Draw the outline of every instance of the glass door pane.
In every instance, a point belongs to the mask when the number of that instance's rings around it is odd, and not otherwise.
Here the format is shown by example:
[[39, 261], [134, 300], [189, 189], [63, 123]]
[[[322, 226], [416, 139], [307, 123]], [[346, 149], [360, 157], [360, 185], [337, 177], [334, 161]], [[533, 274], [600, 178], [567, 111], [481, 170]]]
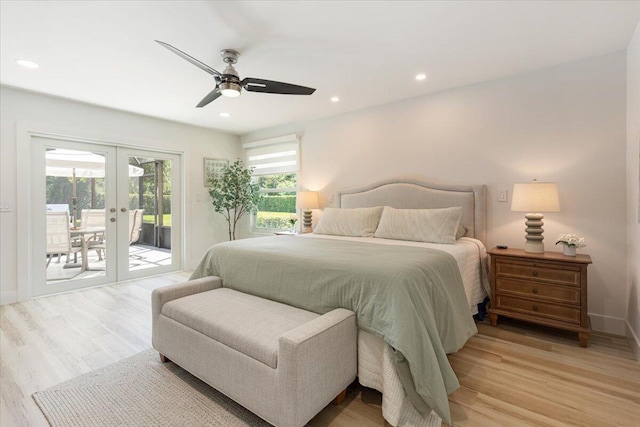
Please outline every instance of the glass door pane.
[[[120, 205], [127, 205], [128, 217], [128, 228], [126, 236], [123, 232], [119, 251], [120, 256], [119, 274], [120, 278], [131, 278], [181, 269], [181, 214], [179, 192], [179, 156], [165, 153], [119, 148], [119, 158], [129, 166], [127, 185], [126, 200], [121, 200]], [[132, 174], [131, 167], [139, 169], [138, 173]], [[125, 171], [120, 169], [121, 175]]]
[[115, 204], [115, 151], [113, 147], [81, 143], [50, 138], [34, 137], [34, 189], [32, 202], [35, 209], [33, 217], [33, 235], [41, 238], [34, 239], [33, 252], [34, 260], [45, 258], [43, 263], [34, 263], [34, 295], [42, 295], [113, 282], [116, 278], [115, 256], [108, 256], [115, 244], [115, 224], [110, 220], [116, 215], [106, 208]]

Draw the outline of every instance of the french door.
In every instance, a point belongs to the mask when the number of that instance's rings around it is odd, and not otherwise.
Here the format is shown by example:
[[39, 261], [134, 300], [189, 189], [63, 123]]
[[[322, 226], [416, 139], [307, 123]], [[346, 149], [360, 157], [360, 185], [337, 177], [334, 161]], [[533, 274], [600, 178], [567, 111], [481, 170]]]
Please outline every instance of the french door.
[[32, 201], [32, 296], [39, 296], [116, 282], [181, 269], [182, 250], [181, 169], [180, 155], [101, 144], [32, 136], [32, 166], [33, 176]]
[[[182, 266], [182, 237], [181, 160], [179, 155], [146, 150], [118, 147], [117, 152], [118, 173], [117, 210], [119, 218], [117, 262], [118, 280], [125, 280], [179, 270]], [[132, 166], [143, 168], [141, 176], [131, 171]], [[130, 225], [125, 228], [122, 224]]]

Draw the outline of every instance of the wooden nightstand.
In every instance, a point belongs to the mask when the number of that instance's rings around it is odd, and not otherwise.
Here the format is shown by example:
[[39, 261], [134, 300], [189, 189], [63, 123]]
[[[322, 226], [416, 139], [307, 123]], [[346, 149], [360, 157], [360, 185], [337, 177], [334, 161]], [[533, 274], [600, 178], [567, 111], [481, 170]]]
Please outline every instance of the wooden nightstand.
[[501, 249], [493, 248], [488, 252], [491, 256], [491, 307], [489, 311], [492, 326], [496, 326], [499, 314], [505, 316], [572, 331], [578, 332], [581, 347], [586, 347], [590, 331], [590, 323], [587, 312], [587, 266], [592, 263], [589, 255], [566, 256], [559, 252], [529, 253], [519, 249]]

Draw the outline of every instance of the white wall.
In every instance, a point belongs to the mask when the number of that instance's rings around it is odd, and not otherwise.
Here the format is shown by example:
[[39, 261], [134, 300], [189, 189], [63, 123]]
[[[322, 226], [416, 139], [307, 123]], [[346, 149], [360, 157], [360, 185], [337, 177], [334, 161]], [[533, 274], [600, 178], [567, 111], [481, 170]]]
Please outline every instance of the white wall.
[[534, 179], [558, 182], [562, 211], [545, 215], [545, 250], [558, 250], [554, 239], [562, 232], [574, 232], [586, 238], [588, 247], [580, 251], [591, 255], [594, 263], [589, 269], [589, 310], [594, 328], [624, 335], [627, 302], [625, 245], [626, 237], [625, 53], [621, 52], [578, 62], [536, 71], [522, 75], [455, 89], [320, 120], [290, 125], [244, 135], [243, 142], [295, 132], [302, 135], [302, 185], [321, 192], [326, 204], [334, 191], [344, 187], [359, 185], [402, 174], [417, 174], [448, 181], [488, 185], [489, 195], [488, 247], [500, 243], [515, 247], [524, 246], [524, 213], [510, 212], [510, 203], [497, 203], [497, 189], [508, 189], [510, 198], [513, 184]]
[[634, 346], [636, 357], [640, 361], [640, 242], [639, 213], [640, 207], [639, 182], [640, 172], [639, 168], [640, 146], [640, 23], [636, 29], [627, 51], [627, 202], [627, 233], [628, 237], [627, 244], [628, 252], [627, 256], [628, 262], [628, 289], [626, 294], [628, 299], [627, 330], [627, 335]]
[[17, 241], [23, 233], [17, 229], [17, 219], [21, 212], [16, 212], [17, 195], [16, 190], [18, 180], [30, 180], [29, 170], [23, 168], [17, 169], [17, 151], [16, 126], [18, 122], [63, 129], [66, 135], [84, 137], [90, 136], [102, 141], [136, 145], [156, 149], [179, 150], [184, 153], [185, 186], [185, 269], [193, 268], [206, 249], [214, 243], [227, 240], [226, 223], [220, 215], [214, 212], [203, 184], [203, 157], [234, 159], [241, 155], [239, 137], [216, 131], [142, 116], [0, 86], [0, 204], [9, 203], [11, 212], [0, 213], [0, 304], [12, 303], [17, 299], [16, 267], [17, 257], [22, 255], [16, 253]]

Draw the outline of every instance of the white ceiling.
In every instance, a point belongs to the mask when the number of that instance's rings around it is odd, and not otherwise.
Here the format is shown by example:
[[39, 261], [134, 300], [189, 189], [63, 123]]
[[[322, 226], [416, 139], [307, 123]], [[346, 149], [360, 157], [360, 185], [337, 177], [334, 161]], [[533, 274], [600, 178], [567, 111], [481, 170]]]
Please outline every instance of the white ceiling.
[[[199, 1], [1, 1], [0, 6], [0, 83], [11, 86], [161, 118], [242, 134], [286, 123], [314, 119], [595, 56], [626, 49], [640, 17], [640, 2], [513, 1], [491, 2], [308, 1], [304, 2], [278, 1], [237, 2]], [[194, 107], [216, 84], [211, 76], [155, 43], [155, 38], [171, 44], [220, 71], [224, 69], [218, 51], [232, 47], [242, 52], [236, 67], [241, 77], [253, 77], [288, 82], [318, 88], [312, 96], [288, 96], [244, 92], [239, 98], [220, 98], [201, 110]], [[35, 61], [41, 66], [36, 70], [23, 69], [14, 62], [19, 58]], [[429, 79], [418, 83], [413, 76], [424, 71]], [[342, 98], [338, 104], [329, 101], [334, 94]], [[232, 114], [229, 119], [219, 117], [220, 111]]]

